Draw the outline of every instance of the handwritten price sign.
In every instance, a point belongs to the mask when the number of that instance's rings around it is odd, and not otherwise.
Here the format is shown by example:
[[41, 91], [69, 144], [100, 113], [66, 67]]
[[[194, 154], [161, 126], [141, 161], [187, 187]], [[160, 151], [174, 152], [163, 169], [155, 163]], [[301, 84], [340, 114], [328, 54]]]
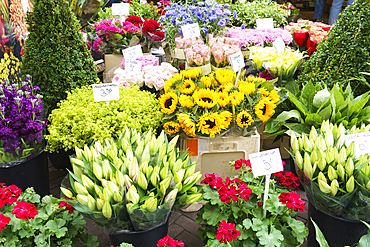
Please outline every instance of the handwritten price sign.
[[142, 61], [140, 61], [133, 59], [125, 59], [125, 70], [132, 71], [141, 71], [142, 67]]
[[280, 152], [278, 148], [270, 150], [252, 154], [250, 154], [249, 157], [251, 164], [254, 177], [271, 174], [276, 172], [283, 171], [283, 166], [282, 164]]
[[119, 85], [111, 83], [104, 83], [102, 84], [94, 84], [92, 85], [93, 91], [94, 102], [105, 101], [118, 100], [120, 99], [119, 90]]
[[347, 147], [352, 143], [350, 142], [355, 142], [355, 146], [356, 152], [355, 156], [357, 157], [362, 155], [370, 153], [370, 132], [365, 132], [361, 133], [347, 135], [345, 136], [345, 140]]
[[125, 59], [135, 59], [143, 56], [141, 45], [135, 45], [137, 46], [130, 47], [123, 50], [122, 52]]
[[193, 23], [195, 24], [189, 24], [181, 26], [184, 38], [193, 38], [201, 36], [200, 31], [200, 29], [198, 23]]
[[232, 66], [233, 71], [235, 72], [240, 70], [245, 67], [244, 57], [242, 53], [243, 52], [239, 52], [235, 54], [229, 56]]
[[128, 16], [129, 14], [129, 10], [130, 4], [128, 3], [112, 3], [112, 15], [115, 16], [115, 15], [122, 16]]

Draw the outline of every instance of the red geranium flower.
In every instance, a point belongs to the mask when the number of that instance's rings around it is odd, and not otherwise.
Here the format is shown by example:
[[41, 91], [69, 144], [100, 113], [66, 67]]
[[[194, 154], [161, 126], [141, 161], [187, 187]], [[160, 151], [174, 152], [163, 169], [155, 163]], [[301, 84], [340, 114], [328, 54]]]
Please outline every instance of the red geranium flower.
[[1, 208], [6, 204], [12, 205], [18, 198], [22, 192], [22, 190], [16, 186], [15, 185], [11, 185], [8, 187], [5, 186], [5, 184], [1, 184], [0, 187], [0, 208]]
[[0, 231], [2, 231], [10, 221], [10, 218], [5, 216], [4, 215], [0, 213]]
[[250, 160], [247, 160], [242, 159], [235, 161], [235, 165], [234, 166], [235, 170], [240, 170], [238, 169], [242, 168], [243, 164], [244, 164], [248, 167], [250, 168], [249, 171], [250, 172], [251, 170], [251, 165]]
[[214, 174], [215, 173], [211, 174], [205, 174], [205, 179], [201, 181], [202, 184], [206, 184], [210, 185], [211, 188], [216, 189], [216, 188], [219, 189], [222, 187], [223, 183], [223, 179], [220, 177], [218, 177], [218, 174]]
[[184, 243], [182, 241], [178, 241], [171, 238], [170, 238], [168, 234], [166, 235], [168, 236], [166, 236], [162, 239], [158, 241], [157, 246], [158, 247], [167, 247], [165, 246], [172, 247], [184, 247]]
[[235, 239], [242, 234], [241, 233], [241, 232], [236, 230], [235, 225], [236, 224], [230, 223], [226, 223], [226, 221], [224, 220], [219, 224], [220, 228], [217, 229], [216, 239], [219, 240], [221, 240], [220, 243], [226, 243], [230, 242]]
[[38, 213], [37, 209], [34, 204], [22, 201], [17, 201], [17, 204], [12, 211], [12, 215], [13, 213], [16, 217], [24, 220], [29, 219], [33, 219]]
[[138, 24], [140, 25], [144, 23], [142, 22], [144, 22], [142, 18], [141, 18], [137, 16], [133, 15], [129, 17], [124, 21], [128, 21], [135, 25]]
[[[73, 206], [72, 207], [69, 203], [69, 201], [61, 201], [59, 205], [59, 208], [65, 207], [66, 209], [67, 210], [68, 210], [70, 214], [72, 213], [74, 209]], [[68, 198], [63, 198], [66, 199]]]
[[295, 192], [290, 192], [292, 193], [281, 193], [280, 197], [279, 195], [279, 200], [282, 204], [286, 204], [288, 208], [292, 209], [297, 212], [298, 212], [298, 210], [302, 212], [305, 210], [305, 206], [306, 202], [303, 202], [301, 199], [300, 195]]
[[157, 32], [157, 29], [160, 29], [160, 25], [156, 20], [150, 19], [146, 21], [145, 21], [143, 25], [143, 30], [146, 35], [148, 35], [148, 33], [155, 33], [156, 30]]
[[282, 172], [277, 174], [277, 176], [280, 178], [276, 181], [279, 183], [280, 183], [285, 186], [289, 188], [293, 188], [299, 190], [299, 181], [298, 177], [296, 177], [292, 172], [288, 172], [288, 171], [283, 174]]
[[164, 32], [157, 30], [159, 31], [155, 31], [154, 35], [152, 37], [153, 41], [159, 41], [163, 40], [165, 35], [164, 36]]

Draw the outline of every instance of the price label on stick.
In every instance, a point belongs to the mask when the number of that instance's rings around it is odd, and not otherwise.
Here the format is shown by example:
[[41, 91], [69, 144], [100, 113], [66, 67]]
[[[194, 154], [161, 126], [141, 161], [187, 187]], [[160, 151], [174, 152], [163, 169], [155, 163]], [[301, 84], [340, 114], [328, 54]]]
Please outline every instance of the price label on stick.
[[119, 90], [119, 86], [118, 84], [108, 83], [103, 83], [101, 84], [94, 84], [92, 85], [93, 91], [94, 102], [102, 101], [106, 101], [107, 102], [113, 100], [118, 100], [120, 99]]
[[125, 70], [132, 71], [141, 71], [142, 67], [142, 61], [139, 61], [135, 59], [125, 59]]
[[355, 152], [356, 150], [355, 156], [357, 157], [366, 154], [370, 153], [370, 132], [364, 132], [362, 133], [353, 134], [347, 135], [345, 136], [345, 140], [347, 147], [353, 142], [355, 143]]
[[283, 171], [283, 166], [282, 164], [280, 152], [278, 148], [270, 150], [252, 154], [249, 154], [249, 157], [251, 164], [254, 177], [275, 173], [281, 171]]
[[193, 23], [195, 24], [190, 24], [184, 25], [181, 27], [184, 38], [188, 38], [199, 37], [201, 36], [200, 31], [200, 29], [198, 23]]
[[135, 45], [137, 46], [130, 47], [123, 50], [122, 52], [125, 59], [133, 59], [144, 56], [143, 55], [141, 45]]
[[273, 42], [273, 46], [278, 53], [283, 53], [285, 48], [285, 44], [282, 38], [280, 36]]
[[239, 52], [229, 56], [231, 62], [232, 68], [234, 72], [238, 71], [245, 67], [244, 57], [242, 53], [243, 52]]
[[257, 29], [262, 30], [272, 29], [274, 28], [273, 23], [273, 18], [266, 18], [262, 19], [256, 19]]
[[112, 15], [115, 16], [128, 16], [129, 14], [129, 10], [130, 4], [128, 3], [112, 3]]

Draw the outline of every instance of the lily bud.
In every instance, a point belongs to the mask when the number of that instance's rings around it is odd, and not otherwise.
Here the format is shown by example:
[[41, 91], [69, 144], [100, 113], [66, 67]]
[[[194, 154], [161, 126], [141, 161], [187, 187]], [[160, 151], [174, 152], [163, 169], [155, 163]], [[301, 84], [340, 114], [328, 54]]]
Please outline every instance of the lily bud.
[[333, 126], [332, 133], [334, 138], [335, 138], [339, 135], [337, 135], [338, 130], [338, 126], [336, 124]]
[[150, 179], [150, 180], [152, 184], [152, 185], [156, 187], [160, 179], [158, 173], [154, 173], [154, 169], [153, 172], [153, 173]]
[[99, 165], [95, 162], [93, 162], [93, 172], [96, 178], [100, 181], [102, 180], [102, 172], [103, 174], [101, 166]]
[[344, 164], [345, 164], [347, 157], [346, 152], [346, 148], [343, 146], [340, 150], [337, 160], [338, 163], [343, 165]]
[[159, 152], [158, 156], [159, 160], [163, 160], [165, 155], [166, 155], [167, 148], [166, 145], [162, 145], [159, 150]]
[[336, 195], [338, 191], [339, 185], [338, 181], [336, 179], [332, 181], [330, 186], [331, 188], [331, 195], [334, 196]]
[[195, 193], [198, 192], [197, 186], [196, 188], [195, 186], [191, 188], [187, 191]]
[[145, 205], [147, 210], [151, 212], [154, 212], [157, 208], [157, 198], [151, 197], [147, 199], [144, 204]]
[[94, 189], [98, 197], [102, 199], [104, 198], [103, 191], [101, 191], [101, 190], [95, 183], [94, 185]]
[[194, 174], [196, 166], [196, 163], [194, 163], [186, 170], [185, 174], [184, 179], [186, 179]]
[[178, 172], [174, 173], [174, 180], [176, 184], [179, 183], [181, 183], [183, 179], [185, 172], [185, 170], [184, 169], [180, 169]]
[[116, 191], [120, 191], [119, 190], [118, 186], [114, 183], [110, 181], [106, 182], [108, 183], [108, 187], [112, 194], [113, 193]]
[[331, 150], [331, 154], [332, 154], [334, 158], [334, 162], [335, 161], [333, 165], [336, 166], [338, 159], [339, 154], [337, 148], [335, 147]]
[[103, 200], [99, 198], [96, 200], [96, 204], [97, 210], [101, 211], [103, 207], [104, 203], [104, 200]]
[[313, 150], [313, 146], [311, 142], [308, 138], [307, 136], [303, 136], [303, 144], [304, 148], [306, 151], [311, 152]]
[[88, 202], [87, 197], [86, 195], [77, 195], [76, 197], [79, 203], [85, 206], [88, 206]]
[[310, 141], [311, 140], [314, 140], [318, 137], [317, 132], [314, 126], [312, 126], [311, 129], [309, 136]]
[[88, 206], [90, 210], [95, 210], [95, 199], [90, 195], [88, 195], [87, 198], [88, 203], [87, 207]]
[[110, 192], [109, 188], [105, 187], [103, 189], [103, 197], [104, 201], [105, 201], [109, 202], [111, 199], [113, 195], [111, 191]]
[[188, 196], [186, 199], [185, 203], [188, 204], [192, 204], [196, 202], [201, 199], [203, 195], [199, 193], [195, 193], [193, 194]]
[[108, 187], [108, 181], [104, 179], [102, 179], [101, 183], [102, 181], [102, 186], [104, 187]]
[[167, 176], [168, 172], [168, 168], [167, 167], [163, 167], [160, 172], [160, 176], [163, 181]]
[[176, 159], [175, 152], [171, 152], [169, 155], [169, 161], [168, 159], [169, 165], [169, 167], [172, 171], [173, 169], [173, 167], [175, 163]]
[[60, 187], [62, 193], [68, 198], [72, 198], [73, 196], [73, 194], [70, 190], [63, 187]]
[[345, 181], [345, 172], [344, 167], [340, 164], [338, 164], [337, 167], [337, 173], [339, 176], [341, 180], [341, 181]]
[[128, 188], [129, 190], [132, 185], [132, 181], [129, 176], [125, 174], [123, 177], [124, 177], [124, 182], [126, 186], [127, 190]]
[[301, 171], [302, 169], [303, 171], [303, 159], [300, 153], [298, 152], [296, 152], [295, 156], [295, 160], [297, 164], [297, 165]]
[[[150, 152], [151, 154], [150, 150], [149, 145], [146, 145], [144, 151], [142, 155], [142, 161], [145, 162], [145, 161], [149, 162], [150, 160]], [[155, 153], [155, 151], [151, 152], [154, 153]]]
[[323, 151], [327, 150], [326, 149], [326, 145], [323, 137], [321, 136], [320, 136], [316, 138], [315, 142], [314, 149], [318, 151], [318, 150]]
[[168, 153], [173, 151], [175, 149], [177, 142], [179, 138], [179, 135], [176, 136], [169, 142], [167, 150]]
[[318, 180], [319, 187], [320, 189], [323, 193], [327, 193], [327, 194], [331, 193], [331, 188], [327, 183], [322, 180]]
[[328, 150], [326, 151], [325, 152], [326, 160], [327, 164], [329, 164], [334, 161], [334, 158], [332, 153]]
[[75, 148], [76, 158], [80, 160], [82, 160], [82, 150], [76, 146]]
[[79, 183], [75, 181], [74, 184], [75, 189], [77, 193], [77, 194], [81, 195], [85, 195], [87, 196], [89, 194], [85, 187]]
[[112, 215], [112, 209], [110, 203], [106, 201], [107, 202], [104, 202], [102, 210], [102, 214], [108, 219], [110, 219]]
[[318, 160], [318, 156], [316, 152], [316, 151], [313, 150], [311, 153], [310, 158], [311, 164], [313, 164], [317, 162]]
[[113, 198], [115, 202], [116, 201], [118, 203], [122, 202], [122, 196], [119, 191], [115, 191], [113, 194]]
[[163, 198], [166, 193], [166, 191], [169, 186], [171, 179], [172, 178], [168, 177], [166, 179], [160, 182], [160, 190], [162, 194]]
[[347, 174], [349, 175], [347, 176], [352, 176], [354, 169], [354, 163], [352, 159], [350, 159], [352, 158], [348, 159], [345, 165], [345, 169]]
[[354, 157], [355, 155], [355, 143], [353, 142], [352, 141], [347, 149], [346, 148], [347, 157]]
[[144, 174], [140, 171], [139, 170], [137, 177], [137, 182], [140, 187], [144, 190], [146, 190], [148, 186], [148, 183]]
[[303, 148], [303, 140], [300, 136], [300, 138], [298, 138], [298, 142], [299, 150], [302, 150]]
[[131, 149], [129, 147], [126, 151], [126, 157], [131, 163], [133, 161], [134, 157], [134, 155]]
[[345, 135], [341, 135], [338, 140], [336, 144], [336, 146], [338, 149], [342, 147], [343, 147], [343, 146], [345, 142]]
[[334, 168], [332, 168], [334, 167], [330, 165], [328, 169], [328, 177], [330, 181], [332, 181], [338, 178], [338, 176]]
[[338, 136], [344, 136], [346, 130], [343, 124], [344, 123], [340, 123], [338, 127], [337, 137]]
[[144, 141], [139, 141], [138, 145], [135, 151], [135, 156], [137, 157], [141, 157], [144, 149]]
[[330, 127], [329, 120], [324, 120], [326, 121], [323, 121], [321, 128], [321, 132], [325, 132], [330, 130]]
[[78, 166], [72, 163], [72, 166], [73, 172], [77, 177], [81, 178], [82, 173], [83, 175], [82, 169]]
[[313, 170], [308, 153], [305, 153], [303, 169], [306, 176], [307, 177], [311, 179], [312, 179], [313, 175]]
[[182, 160], [180, 159], [176, 161], [174, 165], [172, 170], [173, 172], [174, 173], [178, 171], [182, 168]]
[[84, 167], [84, 165], [83, 161], [76, 158], [70, 158], [71, 163], [77, 165], [79, 167]]
[[329, 150], [332, 146], [333, 148], [334, 143], [334, 139], [332, 133], [329, 131], [325, 133], [325, 137], [324, 139], [327, 147]]
[[102, 152], [103, 149], [100, 141], [99, 140], [95, 142], [94, 145], [94, 146], [96, 153], [98, 153]]
[[131, 203], [135, 204], [139, 203], [140, 197], [138, 193], [137, 192], [136, 188], [133, 186], [127, 191], [126, 198], [128, 202], [133, 202]]
[[326, 156], [324, 151], [320, 149], [318, 149], [317, 152], [318, 160], [320, 160], [322, 158], [326, 159]]
[[318, 166], [320, 170], [320, 171], [324, 171], [326, 167], [326, 162], [324, 158], [320, 158], [318, 162]]
[[348, 193], [352, 192], [354, 189], [354, 178], [352, 175], [348, 180], [346, 184], [346, 189]]
[[323, 182], [327, 183], [327, 181], [325, 175], [321, 172], [319, 172], [318, 176], [318, 180], [322, 180]]
[[110, 177], [111, 172], [112, 174], [112, 170], [111, 168], [108, 160], [106, 158], [102, 163], [102, 174], [104, 178], [109, 179]]
[[169, 193], [167, 195], [164, 200], [164, 203], [166, 203], [170, 201], [175, 200], [178, 192], [178, 189], [177, 188], [173, 190]]
[[146, 174], [146, 172], [148, 168], [148, 161], [143, 161], [139, 168], [139, 169], [142, 173]]
[[176, 186], [174, 187], [180, 191], [182, 191], [182, 189], [183, 187], [181, 183], [179, 183], [175, 185]]
[[139, 168], [138, 163], [136, 157], [134, 157], [130, 165], [129, 166], [129, 175], [132, 180], [136, 181], [136, 175], [139, 171]]
[[291, 146], [293, 150], [294, 153], [298, 151], [300, 151], [298, 141], [293, 131], [292, 133], [290, 141], [291, 139]]
[[83, 153], [86, 159], [90, 162], [92, 161], [92, 156], [90, 150], [87, 145], [84, 145], [84, 149]]
[[125, 182], [124, 177], [124, 175], [118, 170], [117, 169], [115, 177], [118, 185], [121, 187], [124, 186]]
[[94, 183], [93, 182], [90, 178], [83, 174], [81, 176], [82, 182], [85, 188], [92, 189], [94, 187]]
[[126, 206], [127, 210], [129, 214], [133, 214], [131, 213], [135, 210], [132, 208], [136, 205], [132, 203], [127, 203]]

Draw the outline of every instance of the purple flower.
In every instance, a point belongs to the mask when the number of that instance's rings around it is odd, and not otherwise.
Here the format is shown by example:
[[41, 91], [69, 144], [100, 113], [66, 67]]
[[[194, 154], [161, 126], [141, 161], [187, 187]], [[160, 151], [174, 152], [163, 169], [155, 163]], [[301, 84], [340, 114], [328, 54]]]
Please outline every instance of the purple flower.
[[212, 2], [210, 0], [206, 0], [205, 3], [206, 7], [208, 7], [208, 8], [212, 6]]
[[220, 27], [224, 27], [226, 24], [226, 20], [222, 19], [218, 22], [218, 26]]
[[208, 32], [208, 28], [207, 27], [203, 27], [202, 29], [201, 27], [201, 31], [205, 34], [209, 33]]
[[210, 21], [212, 22], [218, 19], [216, 15], [211, 15], [209, 18]]
[[233, 18], [236, 19], [237, 17], [237, 11], [235, 9], [233, 12]]

